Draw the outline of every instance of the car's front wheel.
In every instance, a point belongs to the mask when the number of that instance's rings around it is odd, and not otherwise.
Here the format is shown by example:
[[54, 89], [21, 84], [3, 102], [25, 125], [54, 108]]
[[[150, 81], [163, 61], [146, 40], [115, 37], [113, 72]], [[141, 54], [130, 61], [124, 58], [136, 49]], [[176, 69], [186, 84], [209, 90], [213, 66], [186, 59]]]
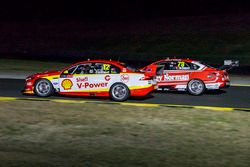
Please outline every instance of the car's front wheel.
[[193, 79], [189, 81], [187, 87], [187, 91], [192, 95], [201, 95], [205, 90], [205, 86], [203, 82], [204, 81], [202, 81], [198, 79]]
[[128, 99], [130, 95], [130, 92], [128, 88], [125, 84], [121, 83], [117, 83], [113, 85], [112, 85], [110, 89], [110, 96], [112, 100], [117, 101], [124, 101]]
[[40, 79], [35, 83], [34, 87], [34, 91], [37, 96], [43, 97], [47, 97], [53, 94], [54, 92], [54, 88], [50, 81], [46, 79]]

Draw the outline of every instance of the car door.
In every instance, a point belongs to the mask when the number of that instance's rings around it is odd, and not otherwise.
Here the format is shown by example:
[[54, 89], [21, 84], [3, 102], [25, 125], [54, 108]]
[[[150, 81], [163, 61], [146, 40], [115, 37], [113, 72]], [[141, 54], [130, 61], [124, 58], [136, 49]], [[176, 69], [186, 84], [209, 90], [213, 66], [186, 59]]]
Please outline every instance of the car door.
[[97, 92], [108, 91], [110, 86], [112, 82], [116, 77], [113, 75], [116, 75], [120, 73], [120, 69], [110, 64], [105, 63], [93, 62], [88, 62], [90, 63], [81, 64], [77, 65], [74, 70], [70, 69], [66, 72], [66, 74], [61, 75], [60, 80], [60, 91], [63, 92], [67, 92], [82, 93], [86, 94], [87, 93], [92, 93]]
[[[89, 63], [84, 63], [86, 64], [79, 64], [72, 67], [71, 67], [63, 72], [60, 76], [59, 81], [59, 88], [60, 92], [80, 92], [79, 86], [80, 87], [82, 86], [77, 83], [81, 80], [81, 82], [87, 82], [88, 80], [88, 74], [87, 70], [88, 70]], [[85, 90], [84, 88], [83, 91]]]
[[163, 62], [159, 63], [159, 67], [160, 65], [164, 66], [164, 70], [163, 70], [162, 74], [157, 76], [157, 81], [159, 85], [159, 86], [164, 85], [170, 85], [183, 84], [188, 82], [189, 80], [189, 73], [190, 75], [189, 69], [190, 69], [188, 64], [182, 61], [165, 61], [167, 62]]

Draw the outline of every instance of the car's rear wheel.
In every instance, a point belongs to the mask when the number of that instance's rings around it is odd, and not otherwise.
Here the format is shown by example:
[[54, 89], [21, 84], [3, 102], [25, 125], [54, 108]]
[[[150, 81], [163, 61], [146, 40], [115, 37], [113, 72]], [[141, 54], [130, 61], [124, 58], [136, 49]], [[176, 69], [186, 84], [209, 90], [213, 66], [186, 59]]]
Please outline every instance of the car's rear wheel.
[[112, 100], [117, 101], [124, 101], [128, 99], [130, 95], [130, 92], [128, 88], [125, 84], [121, 83], [117, 83], [113, 85], [112, 85], [110, 89], [110, 96]]
[[53, 94], [54, 92], [54, 88], [50, 81], [46, 79], [38, 79], [40, 80], [36, 81], [34, 88], [34, 91], [37, 96], [43, 97], [47, 97]]
[[205, 90], [205, 86], [203, 82], [204, 81], [202, 81], [198, 79], [193, 79], [189, 81], [187, 87], [187, 91], [192, 95], [199, 95], [203, 94], [203, 93]]

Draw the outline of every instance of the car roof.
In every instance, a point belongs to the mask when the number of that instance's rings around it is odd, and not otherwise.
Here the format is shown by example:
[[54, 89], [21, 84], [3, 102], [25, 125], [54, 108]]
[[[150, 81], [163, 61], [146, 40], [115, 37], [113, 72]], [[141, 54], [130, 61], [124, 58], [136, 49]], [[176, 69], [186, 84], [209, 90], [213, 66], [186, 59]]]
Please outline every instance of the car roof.
[[83, 61], [79, 61], [71, 65], [64, 69], [64, 70], [68, 68], [69, 67], [70, 67], [74, 66], [78, 64], [91, 63], [108, 63], [116, 66], [120, 68], [121, 69], [126, 68], [127, 72], [140, 73], [138, 72], [134, 72], [131, 70], [127, 68], [126, 67], [123, 62], [113, 60], [109, 59], [111, 60], [99, 59], [95, 59], [91, 60], [90, 59]]
[[75, 64], [82, 63], [84, 63], [91, 62], [89, 63], [94, 62], [108, 63], [116, 64], [120, 64], [121, 62], [113, 60], [109, 59], [111, 60], [99, 59], [92, 59], [94, 60], [87, 59], [89, 60], [79, 61]]
[[122, 64], [122, 62], [111, 60], [98, 59], [94, 59], [92, 60], [88, 59], [89, 60], [80, 61], [76, 62], [70, 66], [73, 66], [78, 64], [87, 63], [108, 63], [119, 66], [120, 67], [124, 67]]
[[162, 62], [175, 61], [179, 61], [188, 62], [192, 62], [195, 61], [187, 58], [183, 59], [179, 58], [181, 59], [173, 58], [167, 58], [165, 59], [159, 60], [151, 64], [154, 64]]

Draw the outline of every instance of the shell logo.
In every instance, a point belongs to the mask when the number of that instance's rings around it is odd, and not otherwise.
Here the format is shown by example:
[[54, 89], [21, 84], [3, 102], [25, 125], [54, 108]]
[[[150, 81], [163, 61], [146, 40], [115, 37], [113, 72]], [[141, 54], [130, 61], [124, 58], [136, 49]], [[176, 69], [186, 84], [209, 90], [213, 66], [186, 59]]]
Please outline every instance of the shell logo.
[[64, 79], [61, 84], [61, 85], [64, 89], [65, 90], [70, 90], [72, 88], [73, 84], [71, 80], [69, 79]]
[[121, 77], [121, 81], [125, 83], [129, 81], [129, 75], [125, 74], [124, 73]]

